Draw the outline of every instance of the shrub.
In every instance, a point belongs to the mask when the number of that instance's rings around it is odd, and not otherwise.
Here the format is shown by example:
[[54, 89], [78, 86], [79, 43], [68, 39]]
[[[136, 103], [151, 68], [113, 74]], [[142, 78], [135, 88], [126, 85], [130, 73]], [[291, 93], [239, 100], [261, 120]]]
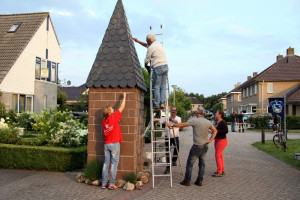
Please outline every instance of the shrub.
[[16, 121], [17, 119], [17, 125], [23, 128], [27, 131], [32, 131], [33, 129], [32, 130], [32, 125], [34, 122], [34, 118], [32, 113], [28, 112], [25, 112], [21, 113], [18, 117], [17, 115]]
[[9, 127], [8, 124], [6, 124], [4, 119], [2, 118], [1, 117], [0, 124], [0, 143], [13, 144], [15, 144], [20, 138], [18, 137], [18, 133], [19, 131], [17, 129]]
[[7, 123], [11, 126], [14, 126], [15, 128], [17, 121], [17, 114], [15, 110], [11, 109], [12, 110], [9, 110], [6, 114]]
[[50, 144], [54, 144], [56, 146], [71, 147], [80, 146], [80, 141], [79, 131], [82, 127], [78, 120], [73, 118], [72, 114], [65, 111], [62, 112], [55, 109], [50, 108], [49, 110], [45, 109], [40, 112], [42, 113], [34, 114], [33, 116], [35, 121], [32, 125], [33, 129], [42, 132], [45, 136]]
[[97, 160], [92, 160], [94, 161], [89, 162], [86, 167], [84, 173], [85, 178], [87, 178], [92, 181], [97, 180], [98, 180], [102, 177], [102, 173], [103, 163]]
[[5, 114], [6, 116], [5, 104], [1, 102], [0, 103], [0, 118], [5, 118], [6, 117]]
[[0, 168], [30, 169], [41, 170], [60, 171], [64, 172], [83, 168], [86, 162], [87, 156], [87, 148], [86, 146], [75, 148], [67, 148], [49, 147], [23, 146], [18, 145], [6, 144], [0, 144]]
[[136, 184], [137, 180], [137, 175], [133, 172], [131, 173], [126, 177], [128, 178], [125, 178], [126, 182], [128, 182], [128, 181], [133, 184]]

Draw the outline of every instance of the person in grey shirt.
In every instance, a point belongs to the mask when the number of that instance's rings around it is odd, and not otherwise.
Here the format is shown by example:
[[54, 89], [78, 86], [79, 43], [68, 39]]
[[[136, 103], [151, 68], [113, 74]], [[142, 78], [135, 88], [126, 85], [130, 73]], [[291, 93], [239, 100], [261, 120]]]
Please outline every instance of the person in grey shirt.
[[[203, 177], [205, 170], [205, 156], [207, 152], [208, 148], [208, 144], [213, 141], [217, 133], [217, 131], [215, 127], [211, 124], [211, 122], [204, 118], [204, 110], [198, 108], [197, 111], [197, 118], [190, 118], [186, 123], [182, 123], [172, 124], [165, 122], [168, 127], [174, 126], [172, 127], [185, 127], [192, 126], [193, 128], [193, 145], [190, 150], [189, 155], [187, 160], [185, 177], [183, 181], [180, 182], [181, 185], [190, 186], [191, 177], [192, 173], [193, 166], [196, 160], [199, 159], [199, 168], [197, 180], [195, 181], [195, 185], [200, 186], [202, 186]], [[210, 131], [212, 134], [210, 138], [208, 140], [208, 135]]]

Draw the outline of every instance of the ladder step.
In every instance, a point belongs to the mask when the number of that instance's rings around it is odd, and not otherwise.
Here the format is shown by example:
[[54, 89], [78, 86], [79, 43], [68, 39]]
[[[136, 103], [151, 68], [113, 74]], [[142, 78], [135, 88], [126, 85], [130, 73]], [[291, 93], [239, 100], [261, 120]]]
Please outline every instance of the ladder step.
[[158, 154], [162, 153], [166, 154], [167, 153], [171, 153], [167, 151], [165, 152], [151, 152], [154, 154]]
[[171, 176], [171, 174], [165, 174], [161, 175], [153, 175], [154, 177], [163, 176]]
[[169, 166], [171, 164], [169, 163], [155, 163], [154, 166]]

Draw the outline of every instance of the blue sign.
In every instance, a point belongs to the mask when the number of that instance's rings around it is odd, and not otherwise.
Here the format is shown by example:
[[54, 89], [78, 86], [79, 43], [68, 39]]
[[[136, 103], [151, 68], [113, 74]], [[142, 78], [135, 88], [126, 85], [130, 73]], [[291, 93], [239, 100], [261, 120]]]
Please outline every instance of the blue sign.
[[284, 98], [269, 98], [269, 103], [270, 107], [269, 107], [273, 117], [276, 117], [274, 116], [278, 115], [283, 118], [284, 118]]

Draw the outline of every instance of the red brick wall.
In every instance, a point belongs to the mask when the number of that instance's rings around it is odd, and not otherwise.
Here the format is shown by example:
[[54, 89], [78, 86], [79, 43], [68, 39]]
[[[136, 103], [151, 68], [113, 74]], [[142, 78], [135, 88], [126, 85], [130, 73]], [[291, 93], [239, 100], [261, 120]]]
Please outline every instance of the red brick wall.
[[143, 149], [143, 137], [142, 139], [144, 128], [144, 92], [137, 88], [89, 88], [89, 95], [88, 140], [88, 162], [95, 159], [104, 161], [104, 154], [103, 150], [104, 142], [104, 137], [102, 127], [102, 111], [105, 106], [111, 106], [115, 109], [119, 108], [122, 98], [122, 93], [125, 92], [127, 93], [125, 108], [121, 114], [122, 118], [120, 121], [120, 126], [123, 138], [123, 141], [120, 146], [120, 156], [118, 168], [117, 178], [122, 178], [129, 173], [142, 171], [143, 157], [142, 153]]

